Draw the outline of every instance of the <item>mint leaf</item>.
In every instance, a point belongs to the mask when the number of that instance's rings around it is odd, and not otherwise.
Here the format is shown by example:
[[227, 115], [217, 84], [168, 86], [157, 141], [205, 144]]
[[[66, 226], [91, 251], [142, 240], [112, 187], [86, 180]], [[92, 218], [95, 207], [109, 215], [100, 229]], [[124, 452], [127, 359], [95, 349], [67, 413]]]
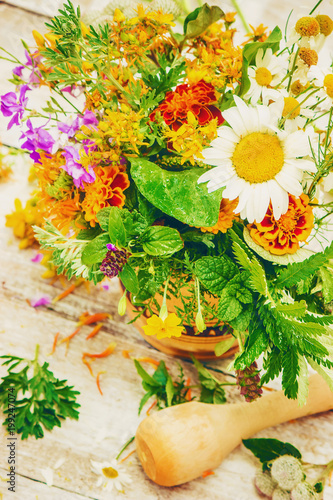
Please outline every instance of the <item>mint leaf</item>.
[[137, 276], [133, 268], [127, 263], [123, 268], [123, 270], [119, 273], [119, 277], [123, 284], [126, 289], [130, 292], [136, 295], [139, 291], [139, 284]]
[[179, 232], [175, 229], [169, 227], [161, 226], [152, 226], [147, 229], [142, 236], [142, 245], [145, 252], [150, 255], [171, 255], [176, 252], [182, 249], [184, 244], [180, 236]]
[[122, 210], [117, 207], [111, 207], [109, 213], [108, 233], [109, 233], [111, 243], [112, 243], [118, 248], [124, 248], [127, 243], [127, 236], [125, 227], [122, 218], [121, 214]]
[[111, 242], [109, 236], [106, 232], [98, 236], [89, 242], [85, 247], [82, 253], [82, 263], [87, 266], [90, 266], [94, 264], [100, 263], [104, 259], [107, 252], [107, 248], [106, 245]]
[[208, 290], [215, 295], [220, 295], [227, 284], [238, 272], [237, 266], [232, 262], [230, 258], [226, 256], [216, 257], [207, 256], [201, 258], [195, 262], [195, 273], [197, 277]]
[[218, 318], [223, 321], [228, 322], [233, 320], [238, 317], [238, 315], [242, 312], [243, 308], [240, 302], [235, 298], [228, 294], [228, 290], [223, 291], [218, 305]]

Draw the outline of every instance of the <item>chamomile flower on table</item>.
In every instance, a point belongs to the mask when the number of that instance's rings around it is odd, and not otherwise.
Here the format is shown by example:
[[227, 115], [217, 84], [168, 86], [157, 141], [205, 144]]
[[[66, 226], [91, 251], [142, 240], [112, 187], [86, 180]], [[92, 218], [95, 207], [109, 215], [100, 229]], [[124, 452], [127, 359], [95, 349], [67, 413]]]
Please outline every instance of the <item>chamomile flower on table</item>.
[[124, 488], [133, 482], [129, 475], [126, 471], [125, 467], [115, 459], [110, 459], [112, 460], [102, 462], [98, 462], [91, 460], [91, 468], [92, 472], [99, 476], [96, 483], [96, 487], [100, 487], [104, 489], [109, 492], [116, 490], [121, 493], [124, 493]]
[[269, 100], [271, 99], [275, 100], [279, 95], [279, 91], [273, 88], [281, 82], [285, 73], [285, 56], [277, 56], [272, 53], [272, 49], [268, 48], [265, 53], [263, 49], [259, 49], [256, 55], [255, 66], [251, 66], [248, 70], [248, 74], [251, 84], [250, 88], [244, 97], [254, 103], [258, 102], [261, 97], [264, 104], [268, 104]]
[[223, 197], [234, 200], [238, 197], [239, 201], [235, 211], [250, 222], [262, 222], [271, 201], [274, 218], [278, 219], [288, 210], [289, 200], [289, 194], [299, 197], [302, 193], [302, 180], [304, 172], [316, 172], [315, 162], [303, 158], [311, 154], [308, 134], [301, 130], [289, 134], [285, 131], [277, 129], [278, 119], [273, 113], [269, 106], [260, 105], [255, 107], [247, 106], [243, 100], [234, 95], [236, 106], [225, 111], [224, 117], [229, 126], [224, 125], [217, 130], [218, 138], [211, 142], [211, 146], [203, 151], [204, 162], [215, 167], [204, 173], [199, 179], [199, 183], [208, 182], [207, 187], [210, 193], [224, 186]]

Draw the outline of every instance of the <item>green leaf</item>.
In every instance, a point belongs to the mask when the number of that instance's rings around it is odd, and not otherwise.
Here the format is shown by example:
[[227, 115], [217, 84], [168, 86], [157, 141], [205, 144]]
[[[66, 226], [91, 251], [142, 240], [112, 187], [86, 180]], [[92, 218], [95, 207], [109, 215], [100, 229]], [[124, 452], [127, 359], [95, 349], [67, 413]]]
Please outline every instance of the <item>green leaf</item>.
[[152, 387], [152, 388], [156, 388], [161, 387], [161, 384], [148, 374], [141, 365], [139, 361], [135, 359], [134, 358], [134, 363], [138, 373], [145, 383]]
[[110, 238], [111, 243], [120, 248], [124, 248], [127, 243], [127, 237], [125, 227], [122, 218], [121, 214], [121, 210], [117, 207], [110, 207], [109, 219], [108, 230]]
[[146, 403], [155, 393], [154, 391], [149, 391], [145, 393], [140, 402], [138, 410], [138, 414], [139, 416], [143, 408]]
[[244, 46], [243, 53], [242, 77], [241, 84], [237, 91], [240, 97], [244, 95], [248, 91], [250, 87], [250, 81], [248, 75], [248, 67], [255, 64], [255, 58], [258, 51], [261, 47], [265, 51], [270, 47], [274, 53], [279, 50], [280, 42], [282, 38], [282, 33], [279, 27], [275, 27], [265, 42], [252, 42], [248, 43]]
[[153, 375], [154, 380], [156, 380], [161, 386], [165, 386], [167, 382], [169, 375], [164, 361], [163, 360], [159, 362], [158, 366], [155, 371]]
[[245, 306], [242, 310], [240, 314], [235, 318], [229, 322], [231, 327], [235, 330], [239, 331], [240, 332], [245, 332], [249, 327], [250, 323], [252, 319], [253, 310], [253, 306], [249, 306]]
[[119, 277], [123, 284], [126, 289], [130, 292], [134, 294], [140, 293], [139, 292], [139, 284], [137, 276], [133, 268], [127, 263], [123, 268], [123, 270], [119, 273]]
[[285, 394], [288, 398], [292, 399], [296, 399], [298, 394], [298, 383], [297, 378], [299, 374], [299, 361], [298, 354], [296, 350], [291, 348], [283, 354], [282, 361], [283, 370], [282, 375], [282, 385]]
[[172, 404], [173, 397], [175, 394], [175, 388], [171, 377], [168, 375], [167, 381], [165, 386], [167, 398], [167, 406], [171, 406]]
[[287, 442], [282, 442], [276, 439], [268, 438], [253, 438], [243, 440], [244, 446], [248, 449], [259, 459], [261, 463], [265, 463], [270, 462], [281, 456], [288, 455], [294, 456], [296, 458], [301, 460], [302, 456], [298, 449], [294, 447], [294, 446]]
[[220, 356], [222, 355], [229, 350], [233, 346], [235, 342], [235, 338], [232, 336], [231, 338], [224, 340], [215, 345], [215, 354], [216, 356]]
[[90, 266], [94, 264], [99, 263], [104, 259], [107, 252], [107, 248], [106, 245], [111, 242], [109, 236], [107, 233], [103, 233], [92, 240], [86, 245], [82, 253], [82, 263], [85, 265]]
[[131, 161], [131, 174], [136, 185], [141, 194], [152, 204], [166, 214], [188, 225], [200, 227], [210, 227], [217, 223], [222, 195], [221, 189], [209, 194], [206, 186], [197, 182], [202, 173], [202, 168], [193, 168], [179, 172], [165, 170], [143, 158], [133, 158]]
[[319, 373], [329, 386], [331, 390], [332, 392], [333, 390], [333, 370], [320, 365], [310, 357], [307, 357], [307, 360], [311, 367]]
[[324, 267], [322, 267], [319, 272], [322, 282], [322, 291], [325, 302], [326, 303], [333, 301], [333, 274], [332, 270], [330, 270]]
[[295, 317], [299, 317], [304, 316], [307, 306], [306, 302], [303, 300], [299, 301], [295, 301], [294, 303], [290, 304], [277, 304], [276, 309], [286, 315]]
[[228, 322], [234, 320], [242, 312], [243, 308], [241, 304], [237, 299], [233, 297], [223, 290], [218, 306], [218, 318], [224, 321]]
[[310, 257], [304, 261], [288, 265], [287, 268], [280, 272], [275, 284], [279, 288], [287, 288], [297, 284], [299, 280], [304, 280], [313, 275], [317, 271], [326, 263], [333, 258], [333, 241], [330, 246], [326, 248], [324, 252], [314, 254]]
[[97, 226], [94, 228], [84, 229], [80, 231], [78, 235], [77, 236], [77, 240], [92, 240], [101, 233], [101, 231], [99, 227]]
[[170, 255], [182, 249], [184, 245], [179, 233], [177, 230], [169, 227], [161, 226], [151, 226], [146, 230], [142, 236], [142, 240], [143, 248], [146, 253], [150, 255]]
[[214, 248], [215, 246], [214, 242], [212, 240], [214, 239], [215, 235], [211, 233], [206, 233], [195, 231], [188, 231], [184, 233], [182, 233], [182, 238], [184, 242], [188, 242], [201, 243], [205, 244], [208, 248]]
[[300, 355], [298, 355], [299, 368], [298, 387], [298, 392], [297, 397], [299, 405], [299, 406], [303, 406], [306, 403], [308, 395], [309, 390], [309, 386], [308, 369], [306, 361], [304, 357]]
[[236, 369], [244, 369], [252, 364], [262, 353], [268, 349], [269, 345], [269, 340], [267, 335], [265, 331], [257, 324], [253, 330], [251, 329], [245, 343], [244, 350], [235, 360], [234, 365]]
[[104, 231], [108, 232], [110, 213], [111, 207], [107, 207], [102, 209], [96, 214], [96, 216], [100, 226], [103, 230]]
[[198, 372], [199, 379], [201, 383], [205, 388], [210, 389], [210, 390], [215, 389], [216, 385], [218, 382], [216, 378], [196, 359], [192, 354], [191, 358]]
[[238, 272], [237, 266], [232, 262], [230, 258], [226, 256], [217, 257], [205, 256], [195, 262], [195, 272], [197, 277], [209, 291], [215, 295], [220, 295], [227, 284]]
[[198, 7], [187, 16], [184, 22], [184, 34], [187, 39], [197, 37], [203, 33], [212, 24], [216, 22], [220, 19], [224, 17], [224, 12], [217, 6], [209, 6], [206, 2], [202, 7]]

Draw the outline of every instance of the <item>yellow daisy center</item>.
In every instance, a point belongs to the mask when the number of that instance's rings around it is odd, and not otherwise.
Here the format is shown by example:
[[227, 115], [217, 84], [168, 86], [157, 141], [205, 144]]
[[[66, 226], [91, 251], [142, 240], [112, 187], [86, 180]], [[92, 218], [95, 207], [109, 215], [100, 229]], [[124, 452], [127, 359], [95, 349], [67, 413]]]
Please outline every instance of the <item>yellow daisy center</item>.
[[274, 178], [277, 173], [281, 171], [284, 163], [284, 153], [279, 139], [275, 136], [260, 132], [255, 132], [243, 137], [236, 146], [232, 159], [233, 165], [239, 177], [240, 177], [251, 183], [262, 183]]
[[324, 87], [326, 87], [326, 92], [329, 97], [333, 98], [333, 74], [329, 74], [325, 76], [324, 81]]
[[288, 117], [290, 119], [296, 118], [300, 113], [300, 108], [299, 103], [295, 98], [291, 97], [288, 97], [284, 98], [284, 107], [282, 112], [282, 116], [284, 117]]
[[266, 87], [271, 83], [272, 79], [273, 78], [271, 73], [268, 69], [264, 67], [261, 67], [256, 70], [256, 72], [255, 79], [258, 84], [258, 85], [262, 86], [266, 86]]
[[102, 469], [103, 474], [108, 478], [114, 479], [114, 478], [118, 477], [119, 474], [118, 474], [117, 470], [111, 467], [106, 467]]
[[318, 22], [315, 18], [308, 16], [299, 19], [296, 23], [295, 28], [296, 32], [302, 36], [308, 36], [306, 37], [314, 36], [318, 35], [320, 32], [320, 26]]
[[333, 22], [331, 18], [329, 16], [325, 15], [319, 15], [315, 17], [317, 18], [316, 19], [319, 24], [320, 28], [320, 33], [325, 34], [323, 35], [328, 36], [332, 33], [333, 29]]

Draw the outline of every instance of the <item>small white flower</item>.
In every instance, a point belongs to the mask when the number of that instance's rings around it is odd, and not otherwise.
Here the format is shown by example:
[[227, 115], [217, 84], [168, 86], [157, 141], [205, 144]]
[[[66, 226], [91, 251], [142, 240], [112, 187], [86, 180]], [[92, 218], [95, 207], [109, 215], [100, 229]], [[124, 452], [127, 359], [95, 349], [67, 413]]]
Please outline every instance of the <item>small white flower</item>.
[[311, 68], [309, 72], [309, 79], [314, 79], [313, 84], [319, 88], [319, 89], [316, 95], [320, 102], [320, 109], [328, 111], [333, 105], [333, 75], [332, 68], [321, 68], [316, 66]]
[[300, 47], [309, 48], [318, 52], [321, 50], [325, 43], [326, 37], [321, 33], [314, 36], [301, 36], [296, 32], [295, 28], [292, 28], [288, 37], [288, 47], [296, 43]]
[[93, 472], [99, 476], [95, 486], [105, 488], [108, 492], [114, 489], [120, 492], [124, 493], [124, 487], [132, 483], [132, 481], [128, 474], [125, 470], [125, 467], [119, 463], [116, 459], [109, 460], [111, 461], [98, 462], [91, 460], [91, 468]]
[[218, 138], [211, 142], [211, 147], [203, 150], [204, 162], [217, 167], [208, 171], [199, 178], [198, 183], [208, 182], [207, 186], [209, 193], [225, 186], [223, 197], [233, 200], [239, 199], [235, 212], [240, 212], [242, 218], [247, 219], [251, 223], [255, 221], [262, 222], [271, 201], [274, 216], [277, 220], [288, 210], [289, 200], [289, 193], [295, 196], [299, 196], [303, 193], [301, 184], [304, 171], [315, 172], [316, 168], [314, 162], [303, 158], [311, 154], [308, 134], [301, 130], [289, 134], [277, 128], [279, 120], [275, 117], [269, 106], [248, 107], [239, 97], [235, 96], [236, 106], [224, 111], [224, 117], [230, 127], [224, 125], [217, 130]]
[[248, 75], [251, 83], [251, 86], [244, 98], [249, 100], [255, 105], [261, 97], [264, 104], [268, 104], [269, 100], [278, 98], [279, 94], [278, 90], [271, 88], [278, 85], [281, 81], [286, 71], [286, 60], [284, 56], [277, 57], [272, 53], [272, 49], [268, 48], [264, 54], [263, 49], [259, 49], [256, 55], [255, 66], [251, 66], [248, 71]]

